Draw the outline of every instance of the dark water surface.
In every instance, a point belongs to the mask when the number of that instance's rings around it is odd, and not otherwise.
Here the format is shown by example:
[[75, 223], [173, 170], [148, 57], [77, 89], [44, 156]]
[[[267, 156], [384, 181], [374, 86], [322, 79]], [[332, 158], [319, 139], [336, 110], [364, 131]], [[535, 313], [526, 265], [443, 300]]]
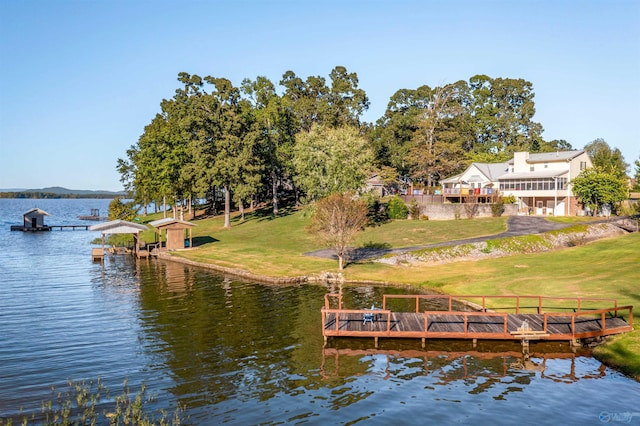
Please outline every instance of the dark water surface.
[[[106, 214], [109, 200], [0, 200], [0, 421], [40, 412], [40, 401], [51, 399], [51, 387], [64, 388], [68, 380], [100, 380], [118, 395], [126, 378], [134, 391], [143, 383], [156, 398], [149, 408], [172, 410], [180, 403], [191, 424], [307, 423], [312, 424], [599, 424], [604, 421], [640, 423], [640, 384], [623, 376], [583, 353], [575, 354], [564, 344], [532, 345], [533, 363], [523, 364], [518, 345], [482, 343], [474, 350], [468, 342], [433, 342], [423, 352], [419, 341], [383, 342], [380, 351], [371, 351], [372, 340], [340, 340], [323, 349], [320, 310], [327, 287], [311, 285], [297, 286], [268, 285], [245, 282], [176, 263], [144, 260], [138, 263], [128, 256], [108, 257], [104, 264], [91, 262], [91, 241], [100, 235], [86, 231], [53, 231], [45, 233], [9, 232], [10, 224], [21, 224], [23, 213], [36, 206], [52, 214], [44, 220], [49, 225], [88, 223], [76, 219], [96, 207]], [[359, 286], [346, 288], [346, 305], [361, 308], [380, 302], [384, 293], [402, 293], [408, 290]]]

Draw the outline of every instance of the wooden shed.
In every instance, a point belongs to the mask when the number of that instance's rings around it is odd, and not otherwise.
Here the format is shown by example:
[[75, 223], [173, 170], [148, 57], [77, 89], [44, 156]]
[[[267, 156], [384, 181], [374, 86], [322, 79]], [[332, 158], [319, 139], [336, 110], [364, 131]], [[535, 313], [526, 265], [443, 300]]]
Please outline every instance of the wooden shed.
[[16, 230], [21, 231], [50, 231], [51, 227], [44, 224], [44, 216], [48, 216], [48, 213], [38, 208], [34, 208], [24, 213], [23, 218], [23, 225], [14, 225], [10, 227], [12, 231]]
[[[187, 237], [189, 241], [189, 247], [192, 247], [192, 229], [195, 225], [195, 224], [173, 218], [166, 218], [150, 222], [149, 223], [155, 230], [159, 237], [159, 241], [162, 242], [164, 232], [165, 248], [168, 250], [184, 249]], [[185, 234], [185, 231], [188, 231], [188, 238]]]

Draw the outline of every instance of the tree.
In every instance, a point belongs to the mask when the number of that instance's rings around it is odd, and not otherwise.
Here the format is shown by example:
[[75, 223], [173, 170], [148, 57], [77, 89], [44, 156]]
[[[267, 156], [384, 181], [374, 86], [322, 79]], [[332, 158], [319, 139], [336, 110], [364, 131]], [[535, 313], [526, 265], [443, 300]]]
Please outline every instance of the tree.
[[326, 85], [326, 80], [318, 76], [310, 76], [304, 81], [300, 78], [292, 71], [286, 71], [279, 84], [285, 88], [283, 99], [292, 111], [297, 120], [296, 132], [299, 130], [309, 132], [313, 126], [324, 123], [329, 110], [328, 98], [330, 90]]
[[213, 87], [211, 92], [202, 94], [193, 108], [198, 114], [197, 124], [193, 129], [195, 136], [191, 151], [194, 158], [194, 168], [199, 174], [200, 188], [218, 186], [224, 194], [224, 228], [230, 228], [232, 191], [238, 190], [235, 200], [240, 202], [258, 191], [263, 167], [256, 145], [259, 139], [251, 132], [255, 119], [248, 101], [241, 99], [239, 90], [227, 79], [208, 76], [203, 80]]
[[272, 197], [273, 214], [278, 215], [278, 187], [280, 183], [293, 175], [292, 154], [292, 149], [295, 142], [295, 127], [293, 113], [284, 100], [278, 95], [272, 82], [265, 77], [258, 76], [254, 82], [246, 78], [242, 84], [242, 90], [249, 97], [252, 104], [255, 117], [254, 130], [260, 149], [260, 154], [264, 159], [268, 175], [264, 177], [269, 180]]
[[288, 71], [284, 74], [280, 83], [285, 89], [283, 98], [291, 108], [298, 122], [299, 129], [303, 131], [310, 131], [314, 125], [333, 127], [352, 126], [359, 127], [361, 114], [369, 108], [369, 101], [364, 90], [358, 88], [358, 78], [356, 73], [349, 73], [344, 66], [336, 66], [330, 73], [331, 86], [328, 88], [326, 78], [318, 76], [310, 76], [304, 81], [292, 71]]
[[355, 199], [352, 193], [335, 193], [318, 201], [311, 223], [308, 229], [322, 240], [327, 245], [335, 249], [338, 259], [338, 270], [343, 270], [348, 249], [358, 231], [362, 230], [365, 226], [368, 220], [367, 214], [368, 210], [365, 202], [361, 200]]
[[532, 120], [535, 113], [534, 94], [532, 84], [522, 79], [508, 79], [499, 78], [493, 79], [485, 75], [476, 75], [470, 79], [469, 84], [471, 91], [469, 110], [474, 119], [474, 130], [475, 135], [474, 146], [474, 151], [497, 152], [503, 151], [512, 152], [522, 150], [528, 150], [535, 140], [542, 140], [541, 136], [543, 129], [541, 125]]
[[418, 179], [425, 179], [427, 187], [431, 187], [443, 177], [459, 168], [462, 162], [460, 161], [464, 154], [462, 146], [465, 141], [456, 120], [464, 114], [460, 97], [464, 95], [464, 82], [452, 84], [430, 90], [425, 107], [419, 116], [418, 127], [414, 135], [415, 146], [411, 151], [411, 157], [414, 171], [413, 176]]
[[297, 135], [294, 150], [294, 165], [296, 172], [295, 181], [306, 193], [310, 199], [318, 199], [335, 192], [357, 192], [363, 189], [370, 172], [373, 154], [368, 142], [365, 138], [361, 137], [356, 129], [351, 127], [331, 128], [316, 126], [309, 132], [303, 132]]
[[401, 89], [392, 95], [389, 102], [384, 116], [379, 119], [370, 134], [377, 164], [379, 168], [392, 167], [397, 170], [397, 174], [402, 177], [408, 176], [410, 172], [410, 152], [416, 143], [414, 136], [419, 126], [419, 119], [427, 101], [428, 93], [432, 90], [427, 86], [422, 86], [417, 89]]
[[618, 206], [616, 205], [627, 197], [626, 182], [617, 175], [597, 165], [596, 167], [585, 169], [573, 180], [573, 191], [580, 200], [594, 211], [594, 217], [598, 212], [600, 207], [604, 204], [609, 204], [614, 208]]
[[626, 178], [626, 171], [629, 165], [624, 160], [624, 158], [621, 152], [618, 148], [612, 149], [604, 139], [599, 138], [585, 145], [584, 149], [588, 154], [594, 166], [599, 167], [606, 171], [615, 175], [620, 178]]
[[123, 203], [120, 197], [116, 197], [109, 203], [108, 212], [108, 216], [110, 220], [120, 220], [131, 221], [135, 218], [136, 214], [135, 208], [131, 204]]
[[330, 72], [331, 88], [328, 96], [329, 110], [325, 123], [333, 127], [350, 126], [359, 127], [361, 114], [368, 109], [370, 103], [364, 90], [358, 88], [358, 78], [356, 73], [348, 73], [346, 68], [342, 66], [337, 66]]

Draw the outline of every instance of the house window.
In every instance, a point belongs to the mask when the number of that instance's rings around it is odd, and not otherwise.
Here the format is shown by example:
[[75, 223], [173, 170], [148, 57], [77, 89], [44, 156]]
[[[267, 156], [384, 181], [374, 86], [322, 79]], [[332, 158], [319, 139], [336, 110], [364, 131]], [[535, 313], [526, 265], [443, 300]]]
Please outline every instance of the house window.
[[545, 169], [548, 168], [548, 164], [545, 163], [544, 166]]
[[530, 172], [533, 172], [534, 170], [534, 166], [530, 166]]
[[587, 168], [587, 164], [586, 161], [581, 161], [580, 164], [580, 170], [583, 170]]

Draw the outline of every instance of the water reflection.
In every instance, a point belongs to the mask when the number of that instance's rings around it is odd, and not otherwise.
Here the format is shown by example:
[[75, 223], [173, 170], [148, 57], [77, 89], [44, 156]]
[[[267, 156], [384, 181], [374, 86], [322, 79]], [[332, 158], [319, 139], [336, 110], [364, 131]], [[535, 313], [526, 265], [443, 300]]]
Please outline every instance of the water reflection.
[[[488, 379], [502, 379], [508, 376], [517, 375], [519, 384], [529, 384], [527, 377], [538, 375], [542, 379], [565, 383], [571, 383], [581, 380], [602, 378], [606, 376], [606, 367], [602, 364], [588, 362], [588, 355], [570, 351], [562, 352], [543, 352], [533, 353], [528, 357], [517, 351], [491, 352], [482, 352], [471, 350], [461, 352], [446, 350], [406, 350], [344, 349], [325, 347], [322, 351], [321, 377], [326, 380], [344, 376], [373, 374], [386, 379], [397, 378], [409, 380], [419, 376], [431, 376], [435, 378], [438, 385], [445, 385], [459, 379], [471, 384], [480, 378], [484, 381]], [[487, 382], [482, 387], [475, 389], [469, 393], [482, 392]]]

